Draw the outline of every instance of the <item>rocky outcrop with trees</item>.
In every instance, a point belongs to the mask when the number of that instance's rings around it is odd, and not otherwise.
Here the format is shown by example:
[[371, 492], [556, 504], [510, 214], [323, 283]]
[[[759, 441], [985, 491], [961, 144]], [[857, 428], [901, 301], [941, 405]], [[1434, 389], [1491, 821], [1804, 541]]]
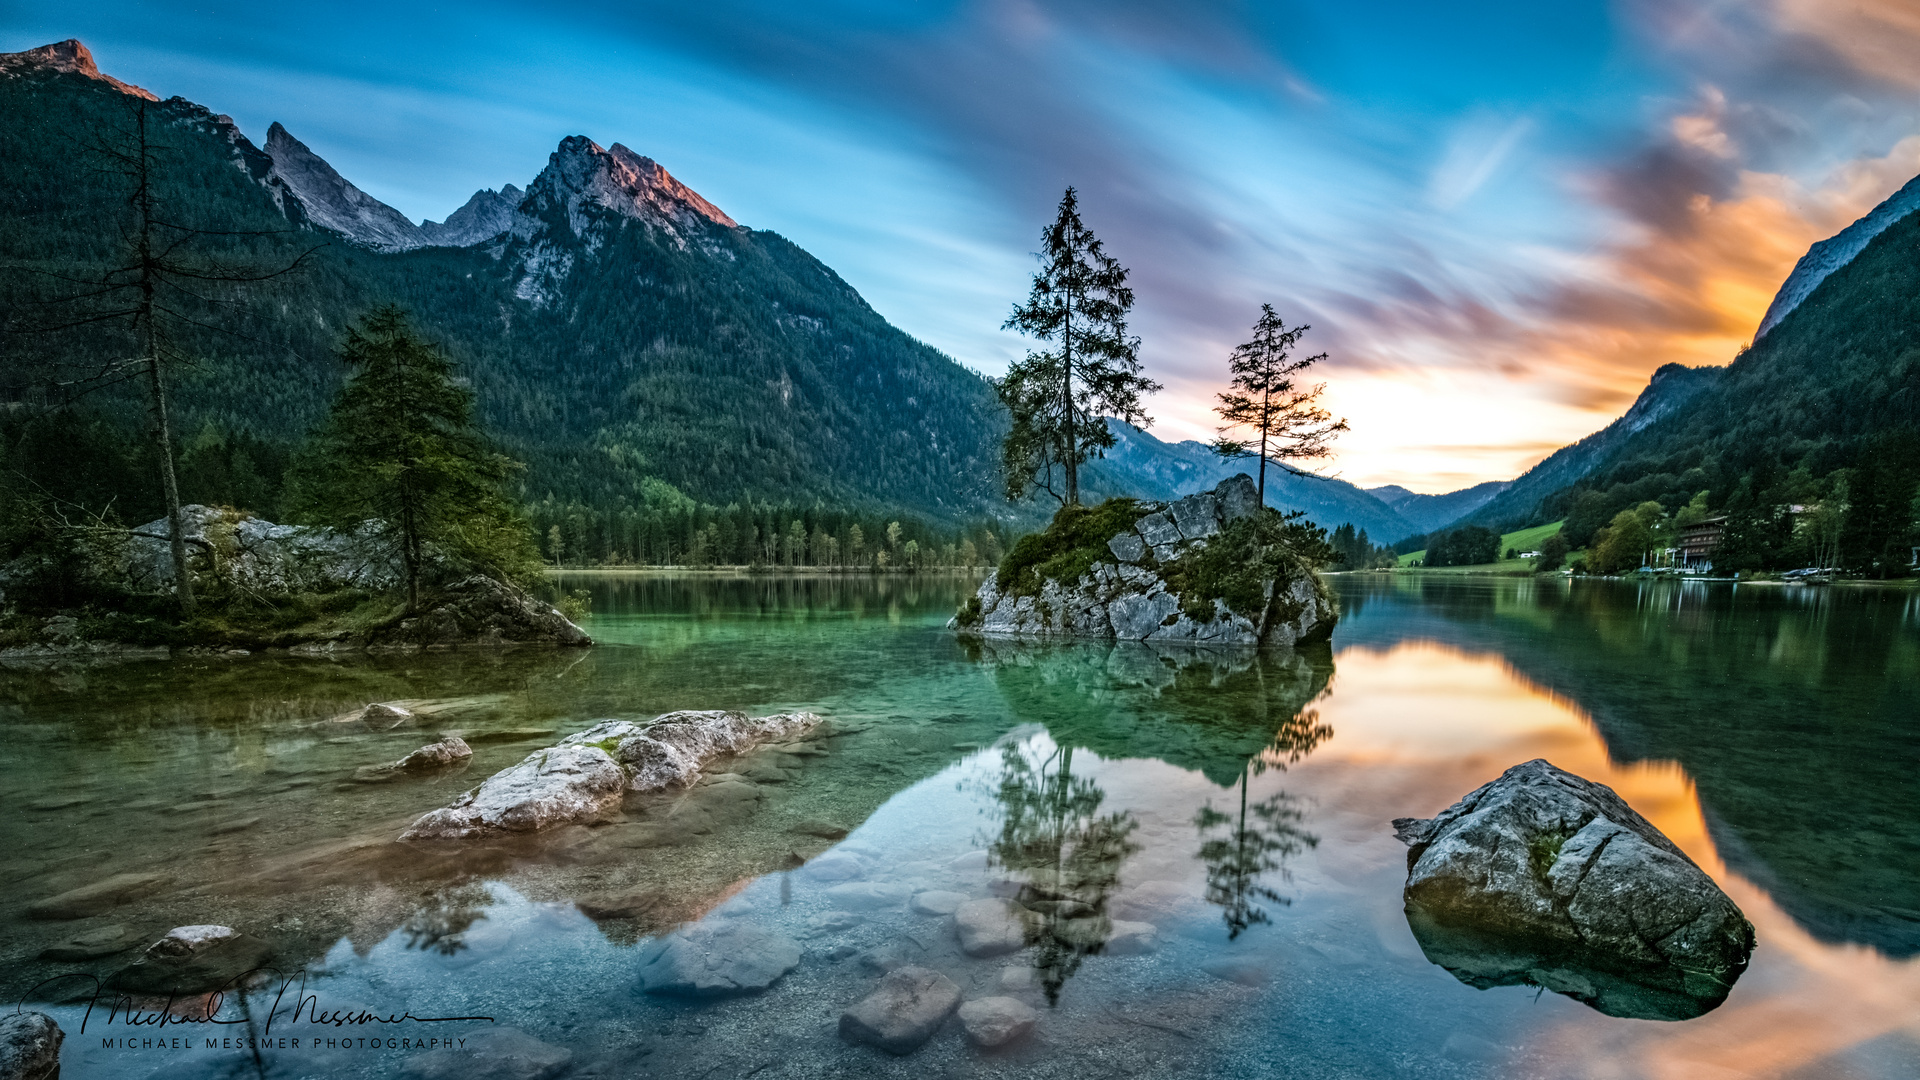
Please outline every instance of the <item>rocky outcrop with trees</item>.
[[1094, 507], [1064, 506], [1047, 530], [1023, 538], [950, 624], [962, 634], [1030, 638], [1062, 637], [1247, 646], [1268, 645], [1290, 647], [1327, 638], [1337, 618], [1331, 596], [1315, 572], [1332, 557], [1320, 529], [1260, 505], [1252, 478], [1240, 473], [1210, 491], [1193, 494], [1166, 505], [1118, 498]]

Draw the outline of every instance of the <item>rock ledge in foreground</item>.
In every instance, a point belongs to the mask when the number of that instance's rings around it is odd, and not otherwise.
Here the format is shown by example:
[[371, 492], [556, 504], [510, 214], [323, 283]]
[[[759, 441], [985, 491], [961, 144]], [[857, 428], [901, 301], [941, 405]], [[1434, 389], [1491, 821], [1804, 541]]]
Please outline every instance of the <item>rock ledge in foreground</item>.
[[819, 724], [818, 715], [805, 712], [754, 718], [742, 713], [716, 710], [672, 712], [645, 724], [619, 720], [605, 720], [490, 777], [450, 805], [423, 815], [401, 834], [400, 840], [468, 839], [541, 830], [564, 824], [591, 824], [614, 818], [627, 791], [644, 792], [687, 786], [716, 758], [807, 731]]

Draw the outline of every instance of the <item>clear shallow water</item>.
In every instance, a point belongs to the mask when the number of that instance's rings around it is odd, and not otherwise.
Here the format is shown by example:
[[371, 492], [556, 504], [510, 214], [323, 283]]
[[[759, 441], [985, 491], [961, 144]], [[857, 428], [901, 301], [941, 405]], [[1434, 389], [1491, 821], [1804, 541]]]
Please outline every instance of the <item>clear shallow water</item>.
[[[116, 971], [134, 952], [79, 963], [35, 960], [46, 947], [109, 925], [144, 943], [175, 925], [222, 922], [264, 939], [327, 1009], [493, 1016], [497, 1023], [398, 1024], [317, 1032], [280, 1014], [273, 1038], [301, 1037], [300, 1049], [207, 1050], [207, 1026], [138, 1029], [83, 1016], [70, 981], [33, 994], [68, 1030], [65, 1076], [454, 1076], [434, 1051], [336, 1041], [445, 1038], [510, 1027], [570, 1054], [559, 1076], [1193, 1076], [1912, 1077], [1920, 1068], [1920, 805], [1920, 604], [1904, 591], [1336, 577], [1344, 616], [1330, 648], [1297, 656], [1248, 657], [1095, 646], [963, 645], [942, 628], [968, 583], [956, 580], [590, 578], [600, 647], [587, 654], [448, 654], [325, 662], [259, 657], [0, 674], [0, 724], [4, 724], [0, 977], [13, 998], [62, 971]], [[1718, 1011], [1680, 1024], [1617, 1019], [1529, 987], [1474, 990], [1425, 960], [1399, 909], [1406, 859], [1387, 822], [1435, 812], [1509, 766], [1536, 756], [1612, 786], [1719, 880], [1759, 930], [1753, 964]], [[732, 763], [761, 796], [744, 802], [703, 789], [628, 806], [624, 823], [504, 844], [419, 847], [391, 842], [404, 823], [534, 749], [600, 718], [699, 707], [818, 710], [840, 734]], [[1063, 931], [1012, 957], [966, 958], [945, 916], [915, 914], [903, 901], [918, 890], [989, 896], [998, 880], [1065, 863], [1106, 898], [1112, 918], [1156, 927], [1152, 952], [1087, 955]], [[945, 972], [971, 997], [1012, 994], [1041, 1011], [1033, 1037], [1002, 1052], [970, 1048], [954, 1022], [905, 1059], [841, 1042], [835, 1023], [900, 958]], [[645, 942], [685, 920], [750, 922], [794, 937], [803, 961], [763, 994], [702, 1003], [642, 994], [637, 973]], [[444, 730], [464, 731], [477, 757], [457, 775], [369, 785], [355, 769], [398, 757]], [[28, 904], [126, 872], [159, 876], [149, 893], [85, 919], [28, 919]], [[425, 724], [386, 731], [336, 717], [389, 698], [432, 702]], [[125, 1037], [192, 1039], [192, 1049], [103, 1047]], [[836, 844], [816, 836], [824, 823], [852, 829]], [[272, 1000], [248, 998], [257, 1031]]]

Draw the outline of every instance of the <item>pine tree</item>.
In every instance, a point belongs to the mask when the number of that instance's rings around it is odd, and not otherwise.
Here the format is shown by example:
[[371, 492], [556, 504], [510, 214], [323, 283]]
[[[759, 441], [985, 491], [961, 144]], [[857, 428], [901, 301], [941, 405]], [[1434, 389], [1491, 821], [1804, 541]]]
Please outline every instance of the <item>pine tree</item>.
[[[1067, 506], [1079, 504], [1078, 466], [1116, 443], [1103, 418], [1111, 416], [1139, 426], [1149, 422], [1139, 398], [1162, 387], [1139, 373], [1138, 338], [1128, 336], [1126, 318], [1135, 297], [1126, 280], [1128, 274], [1079, 219], [1075, 189], [1066, 189], [1055, 221], [1043, 231], [1042, 269], [1034, 276], [1028, 302], [1016, 308], [1002, 327], [1055, 344], [1051, 350], [1028, 352], [995, 386], [1013, 424], [1002, 448], [1008, 498], [1019, 499], [1037, 482]], [[1055, 467], [1062, 470], [1065, 492], [1055, 492], [1051, 482]]]
[[[1286, 463], [1295, 460], [1320, 460], [1332, 454], [1328, 442], [1349, 427], [1344, 419], [1336, 420], [1317, 403], [1325, 384], [1303, 387], [1296, 384], [1296, 376], [1325, 357], [1325, 353], [1297, 359], [1292, 355], [1310, 325], [1288, 328], [1270, 305], [1264, 304], [1251, 341], [1237, 346], [1229, 357], [1232, 390], [1218, 395], [1221, 404], [1214, 409], [1226, 423], [1213, 449], [1225, 458], [1256, 457], [1259, 461], [1257, 488], [1262, 504], [1268, 462], [1298, 475], [1322, 478]], [[1250, 429], [1252, 434], [1244, 441], [1227, 438], [1227, 432], [1238, 428]]]
[[297, 478], [296, 504], [314, 519], [351, 528], [370, 518], [382, 520], [397, 547], [405, 572], [409, 610], [417, 610], [430, 547], [457, 571], [476, 570], [504, 580], [522, 579], [540, 559], [525, 526], [500, 489], [520, 466], [492, 448], [473, 422], [474, 395], [457, 378], [446, 354], [420, 337], [399, 307], [379, 307], [348, 332], [339, 357], [353, 369]]

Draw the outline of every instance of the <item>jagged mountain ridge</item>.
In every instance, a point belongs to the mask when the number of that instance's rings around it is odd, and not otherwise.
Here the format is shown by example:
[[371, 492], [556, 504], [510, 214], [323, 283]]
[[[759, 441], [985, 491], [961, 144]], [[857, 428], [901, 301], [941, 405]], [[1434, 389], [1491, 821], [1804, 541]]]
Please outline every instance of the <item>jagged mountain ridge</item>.
[[1920, 177], [1915, 177], [1868, 213], [1831, 238], [1814, 244], [1797, 263], [1767, 309], [1755, 334], [1756, 342], [1766, 335], [1809, 296], [1832, 273], [1850, 262], [1886, 229], [1920, 208]]
[[[1009, 508], [999, 496], [995, 447], [1003, 426], [988, 381], [887, 323], [836, 273], [778, 234], [743, 227], [640, 154], [578, 138], [565, 140], [507, 214], [507, 226], [478, 245], [379, 251], [329, 230], [294, 185], [326, 174], [277, 162], [210, 109], [176, 98], [148, 104], [153, 132], [170, 147], [157, 186], [169, 212], [196, 226], [255, 231], [292, 253], [331, 235], [298, 279], [267, 285], [240, 336], [185, 331], [180, 346], [197, 360], [178, 374], [176, 430], [190, 434], [209, 424], [291, 446], [318, 421], [345, 374], [333, 355], [342, 327], [377, 303], [398, 302], [455, 357], [475, 389], [483, 422], [525, 463], [522, 498], [624, 513], [691, 497], [711, 503], [812, 504], [919, 515], [940, 522], [1039, 515], [1039, 507]], [[125, 129], [132, 99], [101, 78], [43, 65], [11, 64], [0, 85], [0, 309], [26, 311], [49, 270], [84, 279], [118, 259], [128, 206], [121, 181], [63, 151], [73, 133]], [[24, 393], [32, 366], [64, 356], [109, 355], [123, 345], [98, 326], [60, 342], [0, 337], [0, 397]], [[92, 400], [130, 428], [141, 422], [137, 394], [127, 387]], [[472, 206], [475, 231], [500, 220], [506, 189]]]

